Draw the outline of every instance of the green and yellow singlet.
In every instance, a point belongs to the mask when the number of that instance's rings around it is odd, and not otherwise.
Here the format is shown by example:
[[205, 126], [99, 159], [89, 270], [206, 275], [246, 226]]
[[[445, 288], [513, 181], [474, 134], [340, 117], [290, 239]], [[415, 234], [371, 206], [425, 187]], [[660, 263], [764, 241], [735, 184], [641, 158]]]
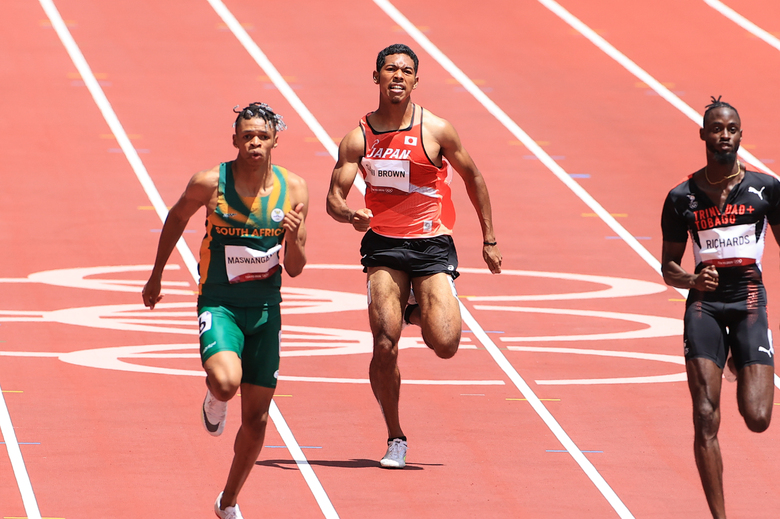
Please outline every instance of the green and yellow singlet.
[[281, 224], [285, 214], [291, 210], [287, 187], [287, 169], [273, 165], [274, 185], [269, 196], [243, 197], [236, 192], [230, 161], [220, 165], [217, 207], [206, 219], [206, 232], [201, 246], [199, 268], [200, 277], [199, 292], [199, 305], [259, 306], [280, 303], [281, 272], [280, 253], [285, 231]]

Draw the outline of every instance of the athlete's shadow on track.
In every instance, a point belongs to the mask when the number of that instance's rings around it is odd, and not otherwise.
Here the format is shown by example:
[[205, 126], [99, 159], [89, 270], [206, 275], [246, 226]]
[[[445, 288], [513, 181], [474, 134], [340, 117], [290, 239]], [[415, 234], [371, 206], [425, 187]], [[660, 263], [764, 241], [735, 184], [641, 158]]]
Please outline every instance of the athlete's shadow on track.
[[[378, 461], [369, 459], [354, 459], [350, 460], [308, 460], [309, 465], [316, 465], [328, 467], [345, 468], [375, 468], [380, 469]], [[267, 460], [256, 461], [256, 465], [272, 467], [288, 470], [298, 470], [295, 460], [283, 459], [271, 459]], [[424, 470], [424, 467], [433, 467], [444, 466], [441, 464], [427, 464], [419, 463], [411, 464], [407, 463], [404, 470]]]

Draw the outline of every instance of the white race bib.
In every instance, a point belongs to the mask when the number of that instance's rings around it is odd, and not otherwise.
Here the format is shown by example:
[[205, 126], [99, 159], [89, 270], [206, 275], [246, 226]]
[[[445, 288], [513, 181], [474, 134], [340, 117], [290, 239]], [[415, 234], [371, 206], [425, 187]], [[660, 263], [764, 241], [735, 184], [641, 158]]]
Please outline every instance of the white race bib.
[[744, 224], [720, 228], [709, 229], [698, 232], [701, 248], [699, 254], [702, 262], [716, 264], [721, 262], [720, 260], [736, 259], [741, 258], [757, 260], [763, 248], [757, 243], [755, 232], [755, 224]]
[[410, 192], [410, 164], [408, 160], [372, 159], [363, 158], [362, 163], [367, 175], [365, 181], [374, 188], [389, 188], [407, 193]]
[[264, 252], [256, 250], [243, 246], [239, 246], [225, 245], [225, 261], [227, 276], [230, 283], [238, 283], [253, 280], [259, 280], [268, 278], [275, 272], [280, 262], [280, 257], [281, 243]]

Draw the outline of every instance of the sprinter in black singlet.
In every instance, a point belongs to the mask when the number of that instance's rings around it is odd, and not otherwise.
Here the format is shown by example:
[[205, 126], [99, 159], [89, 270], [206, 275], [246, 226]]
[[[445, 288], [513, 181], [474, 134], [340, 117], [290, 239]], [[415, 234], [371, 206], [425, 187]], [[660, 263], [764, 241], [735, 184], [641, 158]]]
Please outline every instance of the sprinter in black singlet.
[[191, 217], [202, 207], [206, 207], [206, 232], [200, 251], [198, 312], [201, 360], [206, 373], [207, 393], [201, 409], [201, 416], [205, 429], [215, 437], [224, 430], [228, 401], [241, 389], [241, 423], [234, 445], [234, 457], [223, 492], [218, 495], [214, 507], [215, 514], [222, 519], [243, 519], [236, 499], [262, 449], [270, 405], [278, 376], [281, 338], [280, 293], [282, 265], [289, 276], [300, 275], [306, 262], [305, 250], [306, 230], [304, 221], [308, 208], [308, 191], [304, 179], [271, 162], [271, 150], [276, 147], [278, 132], [285, 128], [282, 118], [264, 103], [253, 103], [237, 112], [233, 144], [238, 150], [237, 158], [194, 175], [179, 200], [170, 210], [161, 234], [154, 269], [142, 293], [144, 304], [152, 309], [161, 299], [161, 282], [164, 266]]
[[[766, 313], [766, 294], [762, 280], [761, 262], [765, 241], [770, 228], [776, 241], [780, 242], [780, 181], [773, 176], [748, 170], [737, 158], [742, 132], [738, 110], [714, 97], [705, 112], [700, 137], [706, 144], [707, 165], [669, 192], [662, 211], [663, 252], [662, 269], [666, 283], [675, 287], [689, 289], [684, 322], [684, 347], [689, 387], [693, 402], [695, 459], [709, 507], [714, 518], [725, 518], [721, 453], [717, 436], [720, 422], [720, 395], [723, 370], [728, 361], [736, 372], [739, 410], [750, 430], [761, 433], [769, 427], [774, 397], [774, 351]], [[694, 273], [686, 272], [680, 265], [690, 235], [696, 264]]]

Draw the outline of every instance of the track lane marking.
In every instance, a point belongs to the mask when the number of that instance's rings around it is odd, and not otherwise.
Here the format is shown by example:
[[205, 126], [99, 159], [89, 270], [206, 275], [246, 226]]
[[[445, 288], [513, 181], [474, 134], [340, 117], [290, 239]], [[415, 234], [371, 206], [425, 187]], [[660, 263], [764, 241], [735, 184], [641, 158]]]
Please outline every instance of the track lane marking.
[[41, 519], [41, 514], [34, 493], [32, 486], [15, 433], [8, 408], [7, 408], [2, 389], [0, 389], [0, 431], [2, 434], [21, 496], [28, 519]]
[[[52, 0], [39, 0], [60, 39], [121, 148], [162, 222], [167, 219], [168, 209], [118, 118], [80, 49], [71, 34]], [[269, 413], [273, 421], [316, 499], [325, 516], [329, 518], [338, 518], [319, 481], [307, 461], [274, 401], [272, 400]], [[177, 243], [177, 248], [196, 283], [199, 279], [197, 260], [182, 237]], [[40, 513], [33, 515], [27, 510], [30, 519], [40, 519]]]
[[[96, 77], [66, 25], [52, 0], [39, 0], [57, 34], [107, 123], [148, 197], [162, 221], [166, 219], [168, 212], [167, 208], [133, 145], [113, 109]], [[177, 248], [181, 254], [185, 263], [197, 282], [197, 262], [192, 254], [183, 238], [177, 242]]]
[[[646, 84], [659, 95], [689, 118], [700, 127], [703, 115], [691, 107], [660, 82], [612, 45], [605, 39], [559, 4], [553, 0], [537, 0], [544, 6], [599, 48], [603, 52], [617, 62], [633, 75]], [[737, 152], [744, 160], [767, 173], [777, 176], [774, 172], [743, 147]]]
[[[310, 111], [293, 90], [288, 83], [262, 51], [256, 43], [221, 0], [207, 0], [212, 7], [258, 65], [263, 69], [267, 76], [307, 125], [335, 161], [338, 155], [338, 146], [334, 143], [334, 139], [329, 135]], [[354, 184], [363, 194], [365, 191], [365, 184], [361, 175], [356, 175]]]
[[780, 51], [780, 40], [769, 32], [761, 28], [746, 18], [718, 0], [702, 0], [708, 5], [741, 27], [776, 49]]
[[561, 444], [582, 469], [621, 518], [630, 518], [634, 517], [603, 477], [564, 430], [553, 416], [504, 355], [462, 303], [459, 302], [464, 321], [474, 333], [487, 350], [494, 360], [510, 379], [556, 437]]

